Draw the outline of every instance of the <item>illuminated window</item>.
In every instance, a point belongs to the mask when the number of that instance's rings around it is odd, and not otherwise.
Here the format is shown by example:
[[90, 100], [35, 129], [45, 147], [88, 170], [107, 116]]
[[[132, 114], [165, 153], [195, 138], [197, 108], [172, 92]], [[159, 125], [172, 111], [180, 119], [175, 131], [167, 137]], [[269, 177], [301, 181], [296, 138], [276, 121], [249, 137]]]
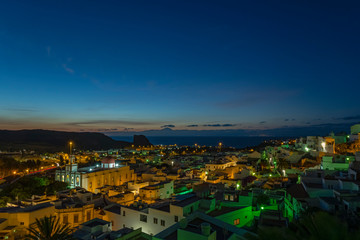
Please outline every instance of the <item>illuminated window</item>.
[[236, 225], [240, 224], [240, 219], [235, 219], [234, 221], [234, 225]]
[[76, 185], [80, 185], [80, 181], [79, 177], [76, 177]]

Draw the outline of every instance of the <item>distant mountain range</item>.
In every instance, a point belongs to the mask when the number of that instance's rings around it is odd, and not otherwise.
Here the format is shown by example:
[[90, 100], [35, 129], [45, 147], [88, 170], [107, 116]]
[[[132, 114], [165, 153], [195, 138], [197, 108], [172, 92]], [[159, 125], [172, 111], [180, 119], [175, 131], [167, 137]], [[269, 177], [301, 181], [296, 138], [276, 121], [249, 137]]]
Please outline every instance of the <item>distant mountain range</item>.
[[19, 150], [23, 149], [40, 151], [44, 152], [69, 151], [69, 142], [72, 141], [74, 149], [89, 150], [105, 150], [119, 148], [123, 148], [132, 145], [138, 146], [151, 145], [151, 144], [145, 136], [139, 135], [134, 136], [134, 142], [117, 141], [101, 133], [79, 132], [68, 132], [44, 130], [20, 130], [16, 131], [4, 130], [0, 130], [0, 150]]
[[192, 136], [259, 136], [282, 137], [297, 137], [314, 135], [319, 136], [327, 136], [331, 132], [350, 132], [350, 127], [358, 122], [353, 122], [351, 123], [334, 123], [313, 125], [303, 126], [285, 126], [277, 128], [269, 129], [235, 129], [213, 130], [179, 130], [171, 128], [165, 128], [157, 130], [150, 130], [138, 132], [132, 131], [127, 131], [107, 132], [104, 134], [111, 136], [132, 136], [136, 134], [140, 134], [148, 136]]

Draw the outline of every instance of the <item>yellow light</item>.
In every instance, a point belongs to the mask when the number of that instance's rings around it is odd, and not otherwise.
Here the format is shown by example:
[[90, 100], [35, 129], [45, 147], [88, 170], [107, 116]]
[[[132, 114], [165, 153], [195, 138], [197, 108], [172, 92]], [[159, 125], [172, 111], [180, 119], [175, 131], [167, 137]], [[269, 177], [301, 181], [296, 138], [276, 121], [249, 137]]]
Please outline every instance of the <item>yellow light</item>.
[[14, 171], [13, 174], [16, 174], [16, 171]]

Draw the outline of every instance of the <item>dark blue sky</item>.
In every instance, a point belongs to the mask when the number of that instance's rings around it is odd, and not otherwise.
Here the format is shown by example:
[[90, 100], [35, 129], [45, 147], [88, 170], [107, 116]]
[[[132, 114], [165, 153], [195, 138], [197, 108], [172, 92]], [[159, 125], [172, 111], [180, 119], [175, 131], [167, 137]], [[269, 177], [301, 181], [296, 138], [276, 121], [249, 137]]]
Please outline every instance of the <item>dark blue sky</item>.
[[159, 129], [168, 125], [174, 129], [263, 129], [347, 122], [360, 120], [359, 92], [360, 86], [360, 1], [354, 1], [135, 1], [13, 1], [2, 2], [0, 12], [0, 129], [44, 128], [48, 129], [86, 131], [121, 131], [125, 129], [140, 130]]

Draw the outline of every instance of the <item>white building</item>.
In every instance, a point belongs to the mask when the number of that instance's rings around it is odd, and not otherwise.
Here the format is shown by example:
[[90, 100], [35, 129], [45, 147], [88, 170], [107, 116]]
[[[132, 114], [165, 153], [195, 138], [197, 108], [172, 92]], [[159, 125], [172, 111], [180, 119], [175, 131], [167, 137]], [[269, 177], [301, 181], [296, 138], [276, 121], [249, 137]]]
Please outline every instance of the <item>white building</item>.
[[223, 170], [229, 167], [236, 166], [236, 162], [234, 161], [227, 161], [229, 162], [212, 163], [205, 164], [205, 167], [207, 171]]
[[139, 197], [140, 195], [141, 199], [147, 202], [152, 202], [158, 199], [166, 199], [171, 197], [174, 192], [174, 184], [173, 180], [168, 182], [162, 182], [155, 184], [149, 185], [139, 189]]
[[133, 181], [136, 180], [136, 174], [134, 174], [134, 170], [131, 170], [129, 166], [119, 165], [115, 164], [115, 160], [111, 158], [104, 158], [100, 166], [80, 168], [78, 170], [78, 165], [73, 163], [65, 166], [65, 169], [56, 170], [55, 176], [55, 180], [65, 182], [67, 182], [71, 188], [81, 187], [89, 191], [94, 192], [96, 188], [99, 188], [105, 185], [111, 185], [118, 186], [129, 181]]
[[214, 209], [215, 205], [215, 199], [209, 200], [204, 200], [199, 198], [192, 194], [187, 196], [183, 195], [185, 199], [175, 202], [170, 203], [168, 202], [161, 205], [150, 207], [139, 204], [130, 206], [112, 205], [104, 208], [105, 213], [104, 220], [109, 221], [113, 223], [113, 230], [117, 230], [126, 227], [136, 229], [141, 227], [143, 232], [154, 235], [173, 225], [185, 217], [200, 209], [204, 209], [204, 213], [208, 209]]

